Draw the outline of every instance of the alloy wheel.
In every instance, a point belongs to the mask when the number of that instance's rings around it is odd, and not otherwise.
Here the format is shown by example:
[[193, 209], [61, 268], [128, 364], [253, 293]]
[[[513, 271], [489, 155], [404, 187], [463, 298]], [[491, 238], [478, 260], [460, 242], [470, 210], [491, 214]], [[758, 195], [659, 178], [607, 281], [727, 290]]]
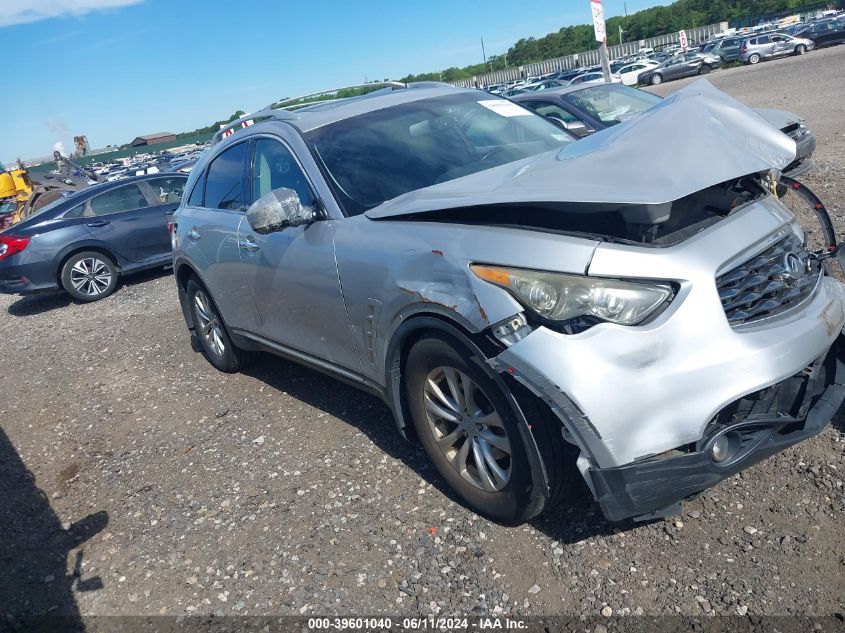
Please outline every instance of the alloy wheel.
[[476, 487], [487, 492], [494, 492], [504, 489], [511, 477], [512, 450], [502, 419], [480, 387], [468, 375], [453, 367], [441, 366], [434, 369], [427, 375], [424, 386], [424, 401], [427, 423], [437, 445], [451, 466], [466, 480]]
[[196, 314], [199, 322], [197, 330], [205, 341], [209, 349], [217, 356], [223, 356], [225, 348], [221, 323], [206, 294], [201, 290], [197, 290], [194, 296], [194, 305]]
[[70, 282], [74, 289], [82, 294], [91, 297], [95, 297], [104, 293], [109, 287], [112, 281], [112, 274], [106, 263], [99, 259], [95, 258], [84, 258], [76, 262], [71, 269], [70, 274]]

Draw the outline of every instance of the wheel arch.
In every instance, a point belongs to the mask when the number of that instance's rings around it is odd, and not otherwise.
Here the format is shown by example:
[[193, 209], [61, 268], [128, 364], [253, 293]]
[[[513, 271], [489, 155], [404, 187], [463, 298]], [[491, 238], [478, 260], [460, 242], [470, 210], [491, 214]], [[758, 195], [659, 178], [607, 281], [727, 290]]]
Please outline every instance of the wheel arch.
[[462, 324], [460, 315], [429, 309], [408, 315], [395, 330], [390, 339], [385, 360], [385, 399], [393, 414], [397, 429], [405, 439], [413, 438], [413, 427], [410, 423], [410, 414], [405, 396], [404, 368], [408, 353], [415, 342], [433, 334], [452, 340], [480, 359], [479, 365], [496, 384], [515, 416], [522, 440], [527, 452], [531, 474], [532, 486], [525, 496], [524, 517], [529, 518], [540, 513], [550, 499], [550, 488], [549, 479], [537, 443], [519, 401], [523, 395], [502, 375], [491, 368], [487, 361], [501, 351], [498, 344], [481, 332], [473, 331], [467, 322]]
[[56, 280], [60, 289], [62, 286], [62, 272], [65, 265], [70, 258], [82, 252], [96, 252], [105, 256], [114, 264], [117, 270], [118, 276], [122, 276], [123, 272], [122, 260], [112, 251], [100, 243], [84, 243], [82, 244], [73, 244], [62, 251], [56, 259]]

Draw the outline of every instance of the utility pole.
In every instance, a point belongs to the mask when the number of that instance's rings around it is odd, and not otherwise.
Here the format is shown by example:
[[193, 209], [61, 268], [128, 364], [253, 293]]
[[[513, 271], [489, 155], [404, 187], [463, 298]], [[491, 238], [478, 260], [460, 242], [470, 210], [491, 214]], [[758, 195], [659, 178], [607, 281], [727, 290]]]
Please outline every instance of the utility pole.
[[622, 45], [623, 43], [623, 33], [624, 31], [621, 26], [618, 27], [619, 31], [619, 44]]
[[482, 52], [484, 60], [485, 72], [487, 69], [487, 65], [488, 67], [484, 44], [483, 37], [481, 37], [481, 42]]
[[623, 3], [624, 9], [624, 13], [626, 18], [628, 17], [627, 8], [627, 2], [625, 2]]

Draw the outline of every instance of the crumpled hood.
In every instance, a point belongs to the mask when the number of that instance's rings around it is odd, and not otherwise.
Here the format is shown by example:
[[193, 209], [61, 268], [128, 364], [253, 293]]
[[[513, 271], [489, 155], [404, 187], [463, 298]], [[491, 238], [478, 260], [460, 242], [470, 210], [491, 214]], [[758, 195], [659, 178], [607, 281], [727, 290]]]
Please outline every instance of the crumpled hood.
[[754, 111], [769, 122], [773, 126], [781, 130], [796, 123], [801, 123], [803, 120], [798, 114], [787, 111], [774, 109], [755, 108]]
[[384, 218], [459, 207], [500, 204], [556, 202], [620, 204], [660, 204], [674, 201], [713, 185], [757, 172], [783, 169], [795, 159], [796, 143], [752, 109], [713, 87], [707, 80], [699, 80], [673, 94], [634, 119], [606, 129], [568, 145], [558, 152], [548, 152], [405, 194], [369, 210], [366, 215], [372, 218]]

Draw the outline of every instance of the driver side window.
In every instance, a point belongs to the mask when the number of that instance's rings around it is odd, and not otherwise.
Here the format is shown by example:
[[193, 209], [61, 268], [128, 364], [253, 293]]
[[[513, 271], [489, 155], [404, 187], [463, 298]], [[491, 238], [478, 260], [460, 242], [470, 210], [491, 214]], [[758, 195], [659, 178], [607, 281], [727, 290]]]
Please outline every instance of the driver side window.
[[297, 192], [301, 203], [304, 207], [310, 207], [314, 205], [314, 198], [305, 175], [291, 153], [281, 142], [266, 138], [258, 138], [255, 143], [252, 176], [252, 200], [254, 201], [273, 190], [281, 188], [288, 188]]

